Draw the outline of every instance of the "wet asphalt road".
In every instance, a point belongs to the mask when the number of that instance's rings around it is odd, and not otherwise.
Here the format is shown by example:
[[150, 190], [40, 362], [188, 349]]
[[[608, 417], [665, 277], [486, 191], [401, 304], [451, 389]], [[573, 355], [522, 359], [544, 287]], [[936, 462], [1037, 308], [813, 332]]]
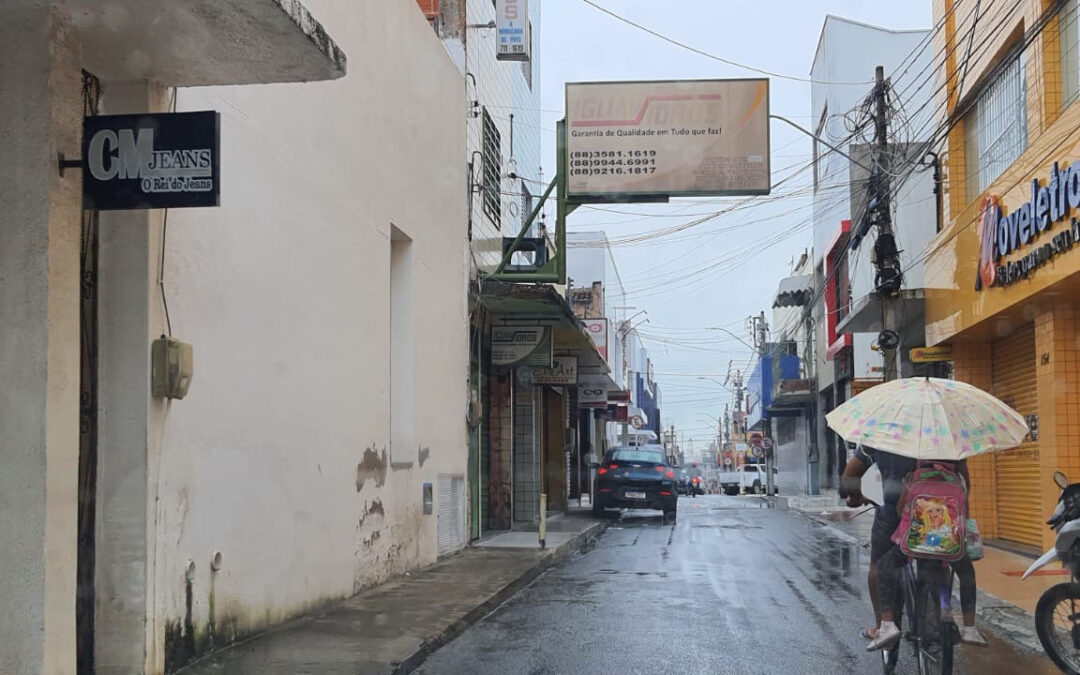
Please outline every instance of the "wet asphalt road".
[[[416, 672], [428, 674], [514, 675], [585, 674], [880, 673], [880, 657], [866, 652], [858, 630], [873, 621], [865, 591], [868, 551], [830, 529], [791, 512], [769, 508], [759, 498], [713, 496], [680, 499], [678, 523], [665, 525], [656, 511], [628, 512], [617, 518], [591, 549], [553, 569], [434, 655]], [[1046, 658], [1020, 653], [991, 637], [991, 648], [959, 647], [957, 673], [1057, 673]], [[901, 673], [918, 672], [909, 648], [901, 654]]]

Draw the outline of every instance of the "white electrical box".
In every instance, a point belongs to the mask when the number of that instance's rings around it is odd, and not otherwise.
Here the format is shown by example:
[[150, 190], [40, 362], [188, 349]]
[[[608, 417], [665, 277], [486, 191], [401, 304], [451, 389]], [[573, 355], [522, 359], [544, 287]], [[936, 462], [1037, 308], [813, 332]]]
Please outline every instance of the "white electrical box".
[[186, 396], [193, 373], [193, 349], [191, 344], [185, 343], [170, 337], [163, 336], [152, 343], [151, 374], [152, 396], [174, 399], [181, 399]]

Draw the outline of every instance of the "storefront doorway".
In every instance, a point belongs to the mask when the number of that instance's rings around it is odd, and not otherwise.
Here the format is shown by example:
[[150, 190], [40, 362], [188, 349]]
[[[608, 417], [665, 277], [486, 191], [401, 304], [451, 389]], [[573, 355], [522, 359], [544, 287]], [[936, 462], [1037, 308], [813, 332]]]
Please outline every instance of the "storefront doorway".
[[[1000, 539], [1035, 547], [1040, 547], [1043, 527], [1041, 509], [1039, 448], [1037, 440], [1027, 440], [1018, 447], [995, 455], [995, 494], [997, 503], [998, 535]], [[1034, 324], [1026, 324], [1007, 336], [994, 341], [992, 345], [992, 371], [993, 393], [1025, 416], [1036, 414], [1038, 407]]]

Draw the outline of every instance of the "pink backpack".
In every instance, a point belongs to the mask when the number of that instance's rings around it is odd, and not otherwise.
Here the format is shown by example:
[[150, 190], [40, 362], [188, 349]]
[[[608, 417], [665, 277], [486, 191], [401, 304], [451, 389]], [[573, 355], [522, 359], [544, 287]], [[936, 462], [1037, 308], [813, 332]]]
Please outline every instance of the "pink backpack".
[[903, 491], [897, 506], [901, 521], [891, 540], [899, 546], [904, 554], [911, 557], [943, 560], [952, 562], [963, 558], [966, 552], [966, 526], [967, 514], [966, 485], [951, 463], [939, 461], [920, 462], [914, 471], [905, 476]]

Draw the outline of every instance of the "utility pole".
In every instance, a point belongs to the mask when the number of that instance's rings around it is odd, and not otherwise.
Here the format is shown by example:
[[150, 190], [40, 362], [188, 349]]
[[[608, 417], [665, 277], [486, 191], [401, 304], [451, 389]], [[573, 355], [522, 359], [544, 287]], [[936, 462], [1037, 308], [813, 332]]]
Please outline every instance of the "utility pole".
[[[762, 369], [766, 366], [764, 360], [768, 351], [768, 335], [769, 327], [763, 310], [759, 315], [752, 318], [754, 344], [757, 349]], [[767, 443], [765, 448], [766, 468], [766, 495], [772, 496], [774, 490], [774, 479], [773, 472], [775, 443]], [[768, 415], [768, 410], [765, 404], [763, 391], [762, 404], [763, 438], [771, 439], [771, 421]]]
[[897, 245], [891, 218], [890, 170], [888, 148], [888, 113], [887, 98], [891, 84], [885, 80], [883, 66], [876, 66], [874, 96], [875, 102], [875, 129], [874, 158], [869, 184], [869, 196], [866, 216], [870, 226], [877, 226], [878, 236], [874, 243], [873, 260], [876, 269], [875, 286], [882, 303], [883, 325], [878, 337], [878, 344], [884, 359], [884, 381], [891, 381], [898, 377], [897, 350], [899, 343], [899, 294], [902, 284], [902, 276]]

